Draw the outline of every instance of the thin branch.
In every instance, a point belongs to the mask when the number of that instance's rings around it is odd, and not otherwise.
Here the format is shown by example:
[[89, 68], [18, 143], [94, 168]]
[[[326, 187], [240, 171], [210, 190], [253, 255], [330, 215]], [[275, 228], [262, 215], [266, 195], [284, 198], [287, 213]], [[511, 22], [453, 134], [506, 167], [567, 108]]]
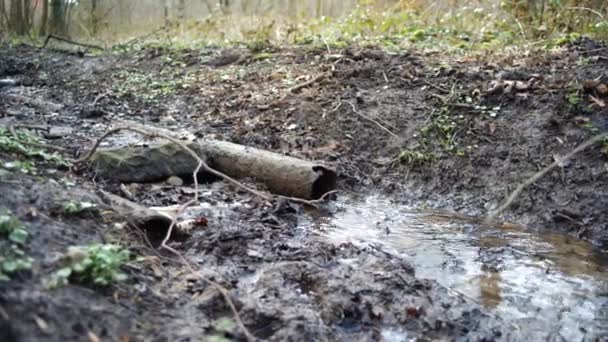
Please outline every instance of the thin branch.
[[398, 136], [376, 120], [358, 111], [353, 103], [346, 101], [352, 108], [353, 112], [358, 115], [362, 117], [375, 124], [383, 130], [392, 136], [397, 139], [401, 139]]
[[308, 205], [318, 209], [318, 204], [323, 203], [326, 199], [326, 198], [335, 193], [339, 192], [339, 190], [331, 190], [333, 191], [329, 191], [324, 194], [319, 198], [315, 200], [306, 200], [301, 198], [284, 196], [277, 196], [278, 198], [297, 203]]
[[566, 9], [571, 10], [578, 10], [587, 11], [592, 13], [598, 16], [602, 21], [607, 22], [608, 22], [608, 20], [604, 17], [602, 13], [596, 10], [590, 8], [577, 6], [572, 6], [570, 7], [566, 7]]
[[320, 74], [313, 78], [308, 81], [298, 84], [288, 89], [288, 93], [292, 94], [299, 90], [309, 86], [317, 82], [319, 82], [326, 78], [330, 76], [331, 74], [330, 72], [327, 72]]
[[598, 142], [608, 137], [608, 131], [594, 136], [579, 145], [573, 150], [563, 157], [556, 160], [551, 164], [538, 172], [516, 188], [508, 197], [500, 207], [488, 214], [487, 220], [491, 221], [495, 219], [495, 217], [499, 215], [511, 206], [515, 200], [526, 187], [532, 184], [540, 179], [550, 171], [575, 155]]
[[97, 49], [102, 51], [106, 51], [103, 47], [96, 45], [84, 43], [77, 42], [69, 39], [68, 38], [60, 37], [52, 34], [47, 36], [43, 45], [42, 48], [46, 48], [50, 40], [53, 39], [65, 42], [70, 44], [79, 46], [92, 49]]

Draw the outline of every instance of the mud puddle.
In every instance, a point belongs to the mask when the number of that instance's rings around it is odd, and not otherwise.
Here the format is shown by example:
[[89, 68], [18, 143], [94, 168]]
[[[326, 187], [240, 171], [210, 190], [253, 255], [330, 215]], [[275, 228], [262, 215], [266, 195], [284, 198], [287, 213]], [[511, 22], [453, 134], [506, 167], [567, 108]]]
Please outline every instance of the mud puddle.
[[301, 220], [301, 228], [312, 230], [322, 238], [338, 244], [349, 242], [359, 245], [368, 245], [402, 257], [414, 265], [417, 277], [432, 279], [451, 289], [455, 295], [461, 294], [481, 304], [502, 318], [523, 336], [574, 341], [608, 337], [608, 256], [597, 251], [588, 243], [562, 235], [533, 233], [517, 227], [488, 227], [427, 212], [423, 212], [391, 202], [388, 198], [376, 195], [365, 198], [348, 198], [337, 201], [331, 215], [324, 215], [314, 212]]

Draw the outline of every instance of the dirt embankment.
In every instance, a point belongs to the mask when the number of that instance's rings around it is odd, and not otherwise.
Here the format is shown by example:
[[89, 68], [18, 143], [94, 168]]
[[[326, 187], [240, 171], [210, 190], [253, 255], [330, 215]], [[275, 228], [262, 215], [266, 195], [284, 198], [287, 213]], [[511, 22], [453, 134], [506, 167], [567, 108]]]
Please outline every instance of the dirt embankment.
[[[125, 55], [89, 56], [25, 47], [3, 47], [0, 56], [0, 78], [15, 78], [20, 86], [0, 88], [0, 123], [5, 124], [43, 124], [72, 127], [72, 133], [56, 141], [72, 153], [79, 153], [116, 120], [129, 119], [206, 137], [218, 138], [306, 158], [322, 160], [340, 170], [340, 187], [346, 191], [381, 190], [411, 205], [440, 207], [478, 215], [497, 205], [518, 184], [608, 125], [607, 96], [597, 84], [607, 84], [608, 51], [602, 44], [584, 40], [574, 47], [543, 55], [465, 58], [409, 53], [391, 54], [371, 49], [350, 48], [341, 52], [288, 47], [271, 54], [251, 55], [241, 50], [173, 50], [152, 46]], [[207, 205], [208, 228], [173, 246], [198, 265], [201, 274], [227, 288], [247, 328], [259, 339], [342, 339], [373, 340], [406, 331], [408, 337], [466, 336], [470, 339], [508, 337], [515, 332], [480, 307], [429, 281], [417, 280], [410, 265], [373, 248], [363, 250], [350, 245], [336, 246], [317, 240], [312, 232], [293, 230], [301, 210], [296, 205], [274, 214], [257, 200], [222, 183], [206, 184], [203, 200]], [[139, 236], [117, 228], [104, 216], [67, 217], [57, 214], [57, 206], [69, 199], [89, 198], [97, 187], [120, 193], [118, 186], [89, 174], [75, 174], [40, 165], [37, 177], [12, 171], [0, 182], [0, 207], [12, 210], [27, 226], [33, 239], [26, 249], [35, 259], [32, 270], [1, 286], [0, 309], [1, 340], [36, 339], [78, 340], [89, 334], [110, 339], [173, 340], [219, 335], [244, 339], [238, 327], [222, 328], [221, 319], [232, 315], [220, 293], [178, 264], [163, 258], [130, 267], [131, 279], [108, 290], [72, 285], [51, 291], [46, 289], [43, 281], [67, 246], [95, 241], [121, 241], [142, 255], [156, 255]], [[534, 228], [560, 230], [606, 247], [608, 236], [606, 145], [597, 145], [566, 162], [525, 191], [506, 217]], [[192, 197], [190, 186], [175, 187], [164, 184], [136, 184], [128, 186], [137, 201], [146, 205], [180, 204]], [[294, 91], [294, 86], [322, 74], [314, 84]], [[17, 158], [12, 154], [1, 153], [3, 163]]]

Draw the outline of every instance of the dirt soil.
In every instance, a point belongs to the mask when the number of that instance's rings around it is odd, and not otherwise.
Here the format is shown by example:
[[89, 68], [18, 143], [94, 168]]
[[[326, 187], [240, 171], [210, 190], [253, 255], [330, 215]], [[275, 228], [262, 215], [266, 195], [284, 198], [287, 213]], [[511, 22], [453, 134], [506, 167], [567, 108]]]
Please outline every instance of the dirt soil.
[[[444, 56], [419, 52], [386, 53], [380, 50], [354, 47], [338, 51], [300, 47], [278, 48], [270, 53], [254, 54], [242, 49], [177, 50], [154, 45], [119, 54], [91, 55], [71, 51], [2, 45], [0, 51], [0, 79], [11, 78], [18, 84], [0, 88], [0, 124], [5, 126], [25, 124], [72, 128], [48, 143], [65, 148], [65, 157], [79, 156], [111, 125], [121, 120], [131, 120], [172, 130], [178, 134], [221, 139], [327, 163], [339, 171], [339, 188], [345, 192], [384, 192], [411, 206], [440, 208], [480, 216], [497, 206], [516, 186], [593, 135], [608, 130], [608, 96], [600, 85], [608, 83], [608, 47], [604, 43], [584, 40], [557, 51], [531, 55]], [[0, 181], [0, 207], [17, 214], [33, 237], [25, 250], [35, 259], [33, 268], [0, 285], [0, 341], [89, 340], [151, 341], [244, 340], [246, 336], [233, 322], [232, 312], [219, 291], [202, 279], [207, 278], [225, 287], [245, 326], [256, 338], [266, 340], [376, 340], [396, 336], [426, 340], [449, 337], [470, 340], [514, 339], [523, 335], [477, 304], [429, 280], [418, 279], [408, 262], [371, 247], [363, 249], [349, 244], [338, 246], [320, 240], [314, 232], [296, 228], [304, 208], [293, 203], [276, 211], [263, 201], [221, 182], [203, 184], [201, 197], [208, 226], [171, 245], [199, 268], [194, 272], [176, 261], [172, 254], [153, 250], [139, 234], [123, 228], [116, 217], [103, 212], [74, 216], [61, 213], [62, 204], [70, 200], [97, 201], [95, 192], [100, 188], [123, 196], [120, 186], [89, 171], [75, 172], [39, 161], [36, 175], [5, 171]], [[587, 149], [526, 189], [503, 218], [537, 230], [558, 231], [591, 241], [601, 249], [608, 249], [608, 142]], [[72, 284], [49, 291], [45, 282], [68, 247], [92, 242], [118, 242], [147, 259], [128, 265], [129, 280], [106, 288]], [[176, 186], [160, 183], [125, 185], [137, 203], [152, 206], [180, 204], [192, 198], [193, 185]], [[2, 163], [24, 157], [0, 151]], [[322, 74], [326, 74], [306, 88], [291, 88]], [[111, 139], [105, 147], [122, 145], [128, 138]]]

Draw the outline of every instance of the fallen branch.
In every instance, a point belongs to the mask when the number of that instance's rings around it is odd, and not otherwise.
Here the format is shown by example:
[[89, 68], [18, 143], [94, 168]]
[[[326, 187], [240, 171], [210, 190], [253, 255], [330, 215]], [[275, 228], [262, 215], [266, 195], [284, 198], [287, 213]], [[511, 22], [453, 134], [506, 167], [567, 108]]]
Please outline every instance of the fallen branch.
[[46, 48], [50, 40], [53, 39], [65, 42], [70, 44], [88, 48], [93, 49], [97, 49], [102, 51], [106, 51], [103, 47], [96, 45], [84, 43], [77, 42], [69, 39], [67, 38], [61, 37], [54, 35], [48, 35], [42, 47], [42, 48]]
[[308, 200], [300, 198], [283, 196], [276, 196], [280, 199], [281, 199], [297, 203], [303, 204], [314, 207], [314, 208], [318, 209], [318, 205], [317, 204], [323, 203], [327, 198], [328, 197], [333, 194], [335, 194], [340, 191], [338, 190], [331, 190], [333, 191], [329, 191], [324, 194], [319, 198], [314, 200]]
[[358, 111], [353, 103], [346, 101], [352, 108], [353, 112], [358, 115], [377, 125], [380, 128], [392, 136], [397, 139], [401, 139], [398, 136], [376, 120]]
[[500, 207], [489, 213], [486, 219], [488, 221], [492, 221], [499, 215], [511, 206], [512, 204], [524, 189], [528, 186], [539, 180], [554, 168], [558, 166], [565, 161], [571, 158], [578, 153], [598, 142], [608, 137], [608, 131], [594, 136], [579, 145], [573, 150], [563, 157], [556, 160], [551, 164], [538, 172], [516, 188], [508, 197]]
[[[248, 188], [237, 181], [219, 172], [212, 169], [191, 149], [183, 143], [167, 134], [159, 132], [159, 130], [153, 130], [141, 127], [132, 126], [120, 126], [110, 129], [99, 138], [87, 155], [75, 162], [75, 164], [83, 163], [89, 160], [102, 141], [109, 136], [117, 132], [124, 130], [135, 132], [146, 136], [162, 138], [170, 141], [178, 145], [191, 155], [198, 163], [197, 167], [193, 172], [193, 177], [195, 189], [194, 194], [194, 198], [180, 206], [174, 217], [160, 246], [176, 255], [195, 275], [197, 271], [183, 255], [173, 248], [167, 245], [167, 243], [177, 222], [177, 217], [188, 207], [194, 203], [198, 202], [198, 195], [199, 193], [197, 176], [201, 168], [215, 175], [231, 182], [265, 199], [269, 197]], [[237, 310], [229, 296], [228, 290], [217, 283], [199, 275], [200, 279], [215, 287], [222, 295], [233, 313], [235, 321], [245, 335], [248, 341], [255, 341], [255, 337], [250, 333], [243, 323]]]
[[155, 35], [160, 32], [169, 28], [170, 24], [166, 24], [153, 31], [140, 36], [135, 37], [124, 43], [120, 43], [112, 46], [111, 49], [128, 47], [129, 46], [134, 44], [138, 41]]
[[570, 7], [566, 7], [566, 9], [571, 10], [576, 10], [587, 11], [594, 14], [600, 18], [603, 21], [607, 23], [608, 23], [608, 20], [603, 15], [603, 14], [598, 11], [591, 8], [576, 6], [572, 6]]
[[332, 74], [330, 72], [327, 72], [320, 74], [313, 78], [308, 81], [298, 84], [288, 89], [288, 93], [292, 94], [299, 90], [321, 81], [327, 77], [328, 77]]

